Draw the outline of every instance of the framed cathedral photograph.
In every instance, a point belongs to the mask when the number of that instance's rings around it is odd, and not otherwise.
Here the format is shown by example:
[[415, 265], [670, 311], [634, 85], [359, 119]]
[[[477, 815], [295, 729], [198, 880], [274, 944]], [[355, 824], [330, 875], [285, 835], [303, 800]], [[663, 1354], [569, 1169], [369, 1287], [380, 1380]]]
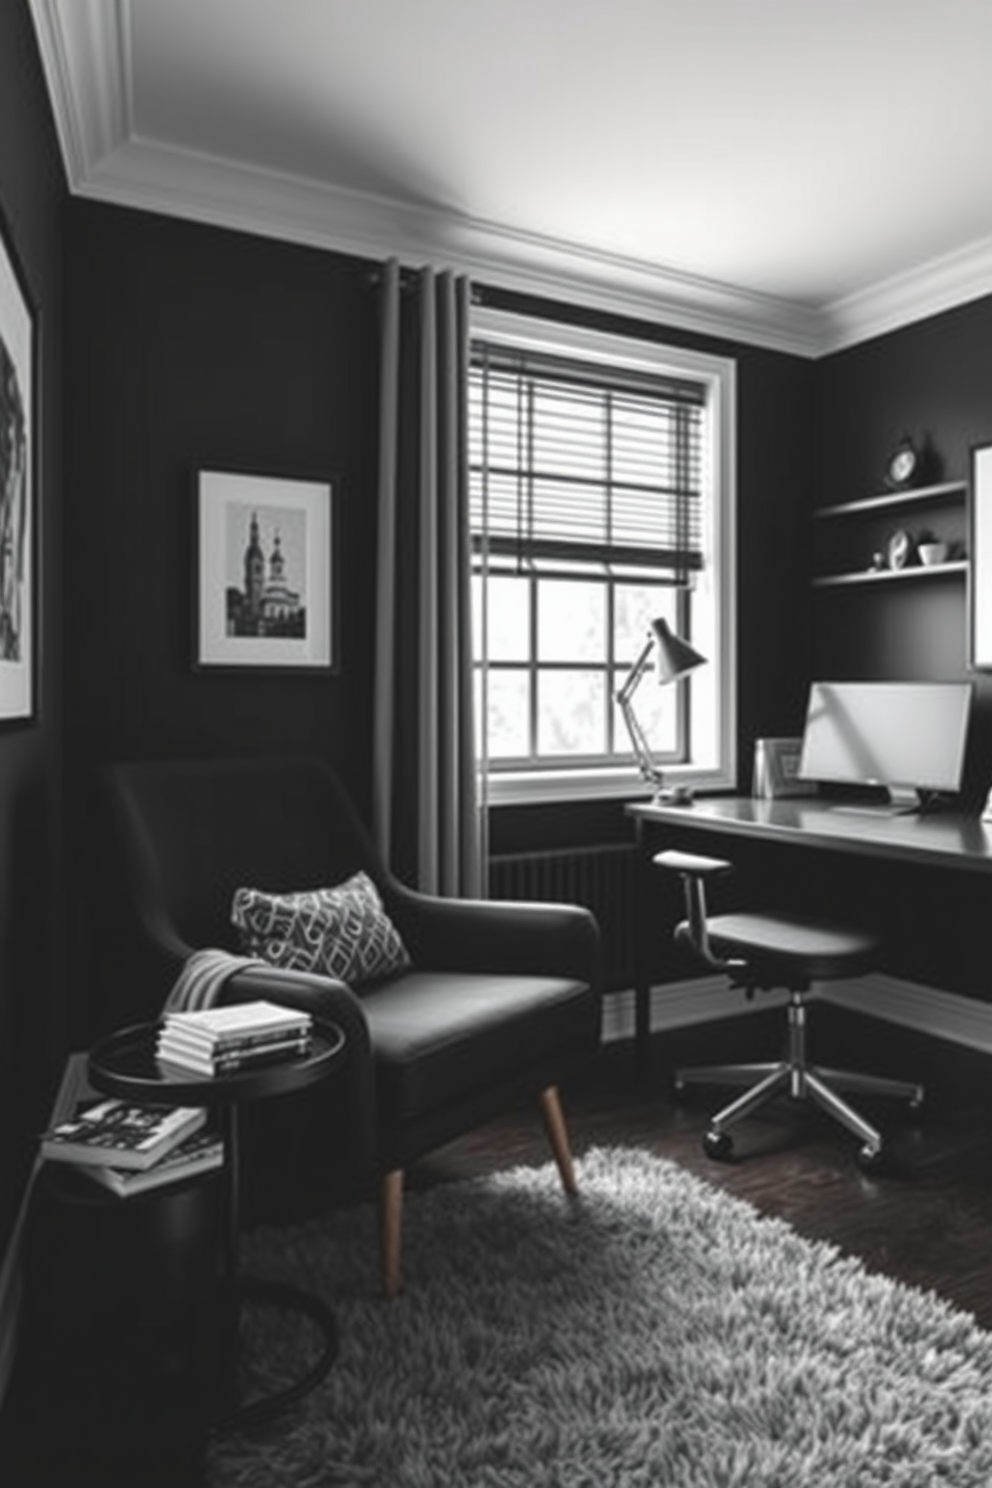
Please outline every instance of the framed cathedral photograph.
[[36, 711], [36, 527], [38, 450], [37, 367], [37, 319], [6, 222], [0, 211], [0, 725], [33, 721]]
[[194, 668], [203, 669], [333, 672], [337, 669], [335, 489], [332, 481], [202, 467], [195, 474]]

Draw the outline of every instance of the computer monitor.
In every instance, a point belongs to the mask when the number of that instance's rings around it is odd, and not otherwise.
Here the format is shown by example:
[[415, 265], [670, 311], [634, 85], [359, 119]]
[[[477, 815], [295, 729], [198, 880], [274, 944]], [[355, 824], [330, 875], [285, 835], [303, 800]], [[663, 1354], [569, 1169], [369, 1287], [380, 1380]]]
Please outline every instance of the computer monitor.
[[798, 773], [801, 779], [829, 784], [886, 787], [894, 810], [921, 810], [937, 792], [957, 792], [961, 786], [972, 692], [971, 683], [875, 682], [814, 682], [810, 691]]

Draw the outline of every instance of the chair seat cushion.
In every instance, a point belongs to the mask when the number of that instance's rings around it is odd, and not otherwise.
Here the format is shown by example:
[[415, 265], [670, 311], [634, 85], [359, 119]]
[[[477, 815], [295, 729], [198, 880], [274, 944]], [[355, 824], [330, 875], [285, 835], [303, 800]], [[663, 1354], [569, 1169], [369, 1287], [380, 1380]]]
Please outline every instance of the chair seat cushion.
[[878, 938], [863, 930], [798, 916], [750, 913], [733, 913], [708, 918], [710, 945], [720, 957], [740, 956], [758, 971], [767, 970], [786, 979], [792, 974], [801, 979], [834, 979], [858, 974], [876, 964], [880, 949]]
[[571, 1043], [589, 1042], [591, 991], [585, 982], [540, 975], [507, 975], [429, 971], [414, 971], [367, 991], [361, 1003], [368, 1020], [375, 1066], [380, 1118], [392, 1123], [414, 1120], [502, 1080], [515, 1078], [524, 1067]]

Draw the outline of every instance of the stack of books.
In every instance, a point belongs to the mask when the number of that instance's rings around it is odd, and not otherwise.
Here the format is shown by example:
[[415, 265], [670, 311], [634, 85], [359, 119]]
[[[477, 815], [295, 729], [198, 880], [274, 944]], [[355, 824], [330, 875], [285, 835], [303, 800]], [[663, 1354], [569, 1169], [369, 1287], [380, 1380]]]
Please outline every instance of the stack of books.
[[303, 1055], [309, 1050], [312, 1020], [309, 1013], [261, 1001], [186, 1012], [174, 1012], [166, 1015], [158, 1036], [156, 1049], [158, 1061], [165, 1069], [187, 1074], [213, 1076]]
[[50, 1161], [68, 1164], [122, 1198], [218, 1168], [223, 1160], [223, 1139], [206, 1129], [207, 1113], [203, 1108], [137, 1104], [114, 1099], [82, 1102], [73, 1117], [54, 1125], [41, 1136], [40, 1155]]

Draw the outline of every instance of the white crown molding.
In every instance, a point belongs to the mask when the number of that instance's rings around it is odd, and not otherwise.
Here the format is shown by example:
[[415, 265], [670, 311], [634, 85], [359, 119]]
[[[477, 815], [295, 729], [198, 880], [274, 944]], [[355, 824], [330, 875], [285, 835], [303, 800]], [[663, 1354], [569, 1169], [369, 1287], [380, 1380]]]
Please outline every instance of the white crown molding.
[[992, 238], [984, 238], [962, 249], [934, 259], [914, 269], [879, 282], [862, 291], [838, 299], [825, 308], [823, 317], [821, 353], [832, 352], [896, 330], [992, 293]]
[[80, 190], [98, 161], [128, 140], [131, 133], [131, 38], [130, 11], [127, 0], [73, 0], [71, 5], [60, 4], [60, 0], [29, 0], [70, 189]]
[[491, 285], [657, 322], [712, 337], [815, 358], [888, 332], [992, 292], [992, 239], [818, 307], [677, 272], [665, 267], [394, 200], [338, 190], [321, 183], [179, 149], [138, 136], [133, 127], [130, 0], [29, 0], [71, 192], [88, 198], [372, 259], [396, 255], [406, 262], [441, 261]]
[[355, 192], [336, 190], [315, 182], [178, 149], [134, 136], [99, 160], [75, 186], [77, 195], [377, 260], [393, 255], [408, 263], [439, 260], [488, 284], [659, 322], [713, 337], [746, 342], [809, 357], [819, 350], [819, 317], [805, 307], [637, 261], [435, 210]]
[[406, 261], [441, 260], [487, 283], [671, 325], [706, 335], [814, 357], [818, 352], [819, 316], [805, 306], [578, 246], [396, 201], [332, 189], [323, 184], [178, 149], [137, 136], [132, 125], [130, 0], [29, 0], [71, 191], [84, 197], [374, 259], [395, 255]]

